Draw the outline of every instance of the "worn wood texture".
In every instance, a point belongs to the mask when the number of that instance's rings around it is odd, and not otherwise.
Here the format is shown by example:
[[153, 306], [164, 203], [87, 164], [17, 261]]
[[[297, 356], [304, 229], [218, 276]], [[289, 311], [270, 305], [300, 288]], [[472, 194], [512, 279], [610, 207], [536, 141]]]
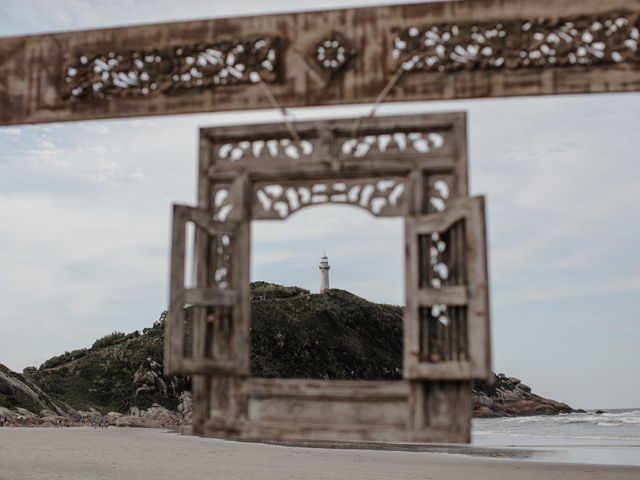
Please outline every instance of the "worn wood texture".
[[489, 379], [492, 375], [490, 349], [490, 319], [484, 197], [455, 199], [444, 213], [421, 215], [406, 218], [405, 240], [407, 245], [406, 269], [408, 278], [404, 331], [404, 377], [411, 379]]
[[[198, 208], [178, 207], [175, 215], [172, 284], [177, 293], [172, 295], [169, 342], [170, 372], [195, 375], [194, 392], [200, 404], [194, 411], [194, 430], [200, 434], [240, 439], [457, 442], [469, 441], [472, 379], [486, 377], [490, 371], [490, 355], [483, 205], [481, 199], [468, 200], [466, 116], [462, 113], [374, 118], [357, 124], [356, 118], [299, 123], [295, 135], [283, 124], [201, 128]], [[250, 313], [249, 284], [250, 260], [250, 222], [255, 219], [284, 220], [301, 209], [329, 203], [360, 207], [375, 216], [398, 216], [406, 219], [407, 303], [404, 321], [404, 382], [358, 382], [248, 378]], [[438, 327], [436, 335], [429, 331], [425, 348], [422, 308], [443, 305], [451, 309], [451, 328]], [[449, 243], [435, 264], [424, 257], [432, 246], [419, 244], [421, 235], [441, 234]], [[193, 303], [193, 336], [191, 356], [185, 355], [184, 311], [181, 302]], [[184, 277], [184, 257], [193, 247], [197, 284], [187, 289], [174, 277]], [[184, 244], [185, 222], [192, 221], [197, 228], [192, 248]], [[446, 263], [447, 275], [439, 271], [441, 285], [432, 285], [434, 266]], [[424, 348], [436, 349], [441, 358], [410, 356]], [[228, 241], [220, 250], [220, 237]], [[464, 307], [465, 311], [457, 315], [455, 309]]]
[[[243, 382], [241, 399], [238, 403], [243, 410], [237, 422], [228, 422], [229, 417], [212, 416], [201, 422], [203, 434], [249, 440], [264, 440], [268, 439], [287, 440], [400, 442], [468, 442], [471, 411], [471, 390], [468, 382], [437, 382], [412, 384], [404, 381], [338, 381], [250, 378]], [[420, 390], [419, 399], [414, 399], [413, 390]]]
[[[165, 340], [165, 373], [171, 374], [226, 373], [245, 376], [248, 372], [248, 351], [249, 331], [247, 307], [248, 301], [248, 277], [242, 269], [248, 260], [239, 249], [246, 246], [242, 239], [247, 235], [248, 225], [237, 222], [215, 222], [206, 210], [176, 204], [173, 210], [170, 293], [170, 303]], [[191, 266], [196, 278], [196, 285], [187, 285], [185, 275], [188, 250], [194, 251]], [[192, 245], [187, 245], [187, 223], [194, 225], [194, 238]], [[197, 305], [189, 324], [186, 317], [185, 305]], [[191, 326], [191, 331], [186, 331], [185, 326]], [[211, 342], [206, 341], [211, 336]]]
[[280, 104], [288, 107], [372, 103], [400, 68], [405, 71], [385, 101], [406, 101], [606, 92], [627, 92], [640, 90], [639, 0], [470, 0], [219, 19], [18, 37], [0, 38], [0, 125], [265, 108], [274, 108], [263, 88], [267, 86]]
[[[297, 123], [296, 128], [300, 141], [292, 141], [290, 131], [282, 124], [245, 125], [234, 127], [217, 127], [201, 129], [199, 180], [199, 207], [211, 210], [214, 219], [219, 221], [228, 218], [238, 221], [238, 215], [253, 219], [283, 219], [305, 207], [327, 203], [345, 204], [364, 209], [377, 216], [403, 216], [415, 213], [425, 213], [443, 209], [448, 198], [463, 197], [468, 194], [468, 179], [466, 133], [466, 116], [462, 112], [432, 115], [391, 116], [367, 119], [354, 131], [355, 119], [347, 119]], [[240, 176], [246, 176], [251, 184], [241, 196], [234, 184]], [[250, 195], [242, 200], [247, 204], [237, 212], [237, 199], [243, 195]]]

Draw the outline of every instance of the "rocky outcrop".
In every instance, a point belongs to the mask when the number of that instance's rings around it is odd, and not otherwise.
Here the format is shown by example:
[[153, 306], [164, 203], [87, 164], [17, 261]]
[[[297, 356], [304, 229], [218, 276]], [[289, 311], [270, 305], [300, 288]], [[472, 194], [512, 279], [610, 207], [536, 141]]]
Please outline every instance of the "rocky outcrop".
[[474, 388], [474, 416], [481, 417], [516, 416], [551, 415], [562, 413], [570, 413], [574, 411], [569, 405], [542, 397], [533, 393], [530, 387], [522, 383], [520, 379], [508, 377], [500, 372], [490, 383], [475, 383]]
[[168, 396], [169, 389], [164, 379], [162, 365], [150, 357], [147, 357], [145, 361], [139, 366], [134, 375], [133, 380], [134, 396], [138, 396], [150, 393], [159, 393], [164, 396]]
[[37, 385], [32, 381], [26, 377], [12, 371], [0, 363], [0, 407], [7, 409], [11, 408], [16, 412], [20, 410], [26, 412], [44, 412], [50, 416], [64, 416], [71, 413], [72, 409], [60, 402], [56, 402]]
[[183, 392], [180, 397], [180, 400], [177, 407], [177, 413], [179, 420], [180, 424], [186, 425], [190, 425], [192, 421], [192, 396], [191, 392]]
[[155, 403], [150, 409], [142, 410], [132, 406], [128, 415], [115, 412], [109, 412], [106, 417], [110, 425], [125, 427], [136, 427], [161, 428], [174, 427], [181, 424], [181, 420], [178, 414], [167, 409]]

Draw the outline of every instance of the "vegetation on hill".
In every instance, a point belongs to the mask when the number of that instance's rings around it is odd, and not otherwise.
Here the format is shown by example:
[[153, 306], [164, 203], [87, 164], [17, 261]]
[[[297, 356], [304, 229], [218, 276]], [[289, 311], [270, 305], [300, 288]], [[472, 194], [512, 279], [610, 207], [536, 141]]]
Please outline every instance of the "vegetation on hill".
[[[350, 379], [396, 379], [401, 377], [402, 339], [402, 307], [375, 304], [343, 290], [331, 290], [323, 294], [313, 294], [299, 287], [284, 287], [264, 282], [255, 282], [251, 289], [252, 318], [251, 375], [259, 377]], [[174, 410], [181, 392], [190, 388], [189, 379], [163, 376], [162, 372], [164, 324], [166, 316], [165, 311], [151, 328], [129, 334], [114, 332], [99, 339], [89, 348], [68, 352], [45, 361], [39, 368], [29, 367], [24, 372], [26, 376], [59, 401], [77, 409], [95, 408], [99, 410], [125, 412], [131, 407], [146, 408], [155, 403]]]
[[280, 290], [270, 283], [269, 295], [260, 294], [266, 289], [260, 283], [260, 287], [252, 290], [252, 321], [251, 374], [256, 377], [343, 379], [397, 379], [401, 377], [402, 352], [402, 307], [376, 304], [342, 290], [332, 289], [322, 294], [310, 294], [307, 290], [297, 289], [297, 295], [292, 295], [291, 287]]
[[[137, 331], [126, 335], [117, 331], [96, 341], [91, 348], [68, 352], [48, 360], [37, 369], [26, 369], [24, 374], [53, 397], [76, 409], [86, 409], [92, 407], [102, 411], [126, 411], [131, 407], [148, 408], [155, 402], [171, 409], [175, 409], [180, 391], [190, 388], [187, 380], [178, 378], [166, 378], [161, 375], [165, 313], [159, 320], [141, 333]], [[144, 382], [153, 382], [152, 386]]]
[[[322, 294], [314, 294], [297, 287], [284, 287], [264, 282], [251, 284], [252, 323], [251, 374], [256, 377], [386, 380], [402, 378], [402, 323], [403, 307], [373, 303], [343, 290], [332, 289]], [[101, 411], [127, 412], [132, 406], [145, 409], [156, 403], [174, 411], [183, 392], [190, 389], [189, 378], [165, 377], [162, 372], [164, 327], [166, 318], [165, 311], [150, 328], [128, 334], [114, 332], [95, 341], [90, 348], [77, 350], [49, 359], [38, 368], [28, 367], [21, 378], [30, 385], [36, 385], [58, 404], [84, 410], [92, 407]], [[539, 397], [532, 395], [529, 388], [503, 376], [492, 386], [475, 386], [476, 413], [487, 416], [502, 413], [517, 414], [520, 407], [524, 412], [553, 413], [554, 401], [540, 407]], [[16, 401], [3, 397], [0, 387], [0, 406], [19, 406]], [[192, 311], [187, 306], [187, 320]]]

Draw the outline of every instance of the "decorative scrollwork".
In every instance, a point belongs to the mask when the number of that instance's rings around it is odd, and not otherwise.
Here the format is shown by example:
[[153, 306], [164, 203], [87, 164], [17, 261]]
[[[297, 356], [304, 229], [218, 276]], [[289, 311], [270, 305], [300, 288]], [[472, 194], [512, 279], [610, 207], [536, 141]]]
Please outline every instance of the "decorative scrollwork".
[[233, 209], [233, 204], [230, 195], [230, 186], [216, 185], [213, 192], [213, 220], [220, 222], [225, 222], [228, 218]]
[[366, 135], [361, 137], [342, 139], [339, 145], [340, 153], [345, 156], [363, 157], [376, 153], [413, 152], [423, 154], [430, 153], [443, 147], [444, 143], [444, 135], [434, 132], [395, 132], [395, 133], [372, 135]]
[[581, 17], [566, 19], [544, 19], [516, 21], [457, 24], [440, 24], [421, 27], [414, 26], [394, 32], [392, 55], [406, 71], [449, 72], [480, 69], [515, 69], [541, 67], [565, 67], [587, 65], [612, 64], [626, 62], [640, 62], [640, 16], [623, 14], [598, 17]]
[[447, 260], [446, 255], [448, 247], [445, 237], [441, 237], [439, 233], [435, 232], [431, 234], [431, 244], [429, 252], [431, 273], [430, 278], [430, 287], [436, 289], [440, 289], [444, 283], [448, 282], [449, 276], [449, 268], [447, 264]]
[[210, 280], [213, 286], [223, 290], [229, 289], [231, 284], [231, 236], [224, 234], [223, 235], [214, 236], [214, 245], [213, 272], [212, 277]]
[[334, 32], [330, 37], [323, 40], [316, 45], [314, 56], [315, 62], [320, 69], [328, 74], [329, 77], [334, 77], [346, 68], [356, 55], [356, 52], [349, 41], [342, 35]]
[[430, 176], [427, 183], [428, 187], [428, 200], [427, 211], [430, 213], [442, 212], [446, 210], [451, 193], [449, 183], [443, 178], [439, 178], [434, 176]]
[[443, 288], [465, 284], [467, 276], [466, 259], [466, 241], [465, 222], [461, 220], [455, 223], [445, 231], [420, 235], [418, 239], [419, 245], [419, 284], [420, 288], [439, 290]]
[[263, 36], [250, 39], [215, 43], [178, 46], [162, 50], [134, 51], [112, 51], [95, 55], [79, 55], [72, 65], [65, 67], [64, 99], [98, 99], [117, 96], [145, 96], [160, 93], [170, 94], [187, 89], [202, 89], [262, 81], [276, 82], [279, 57], [278, 37]]
[[255, 193], [257, 201], [253, 218], [277, 218], [282, 219], [307, 206], [331, 203], [353, 205], [366, 209], [375, 215], [402, 215], [405, 204], [405, 187], [403, 179], [395, 178], [383, 179], [346, 181], [332, 181], [314, 182], [303, 185], [299, 183], [289, 185], [285, 184], [270, 184], [258, 186]]
[[225, 161], [234, 162], [242, 160], [253, 160], [283, 158], [290, 159], [299, 159], [312, 155], [314, 151], [314, 142], [307, 140], [302, 140], [298, 143], [284, 137], [284, 139], [248, 140], [217, 145], [215, 149], [217, 159]]

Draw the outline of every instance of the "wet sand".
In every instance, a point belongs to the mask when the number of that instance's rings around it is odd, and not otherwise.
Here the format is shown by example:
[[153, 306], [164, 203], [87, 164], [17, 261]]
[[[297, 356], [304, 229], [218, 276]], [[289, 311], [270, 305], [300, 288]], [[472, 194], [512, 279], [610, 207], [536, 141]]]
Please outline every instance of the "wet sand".
[[308, 479], [398, 479], [444, 480], [583, 479], [640, 479], [640, 467], [627, 467], [561, 464], [473, 457], [430, 452], [307, 448], [224, 441], [182, 435], [158, 429], [111, 428], [105, 430], [82, 428], [0, 428], [0, 480], [47, 480], [54, 479], [77, 480], [100, 479], [154, 480], [171, 479], [197, 480]]

